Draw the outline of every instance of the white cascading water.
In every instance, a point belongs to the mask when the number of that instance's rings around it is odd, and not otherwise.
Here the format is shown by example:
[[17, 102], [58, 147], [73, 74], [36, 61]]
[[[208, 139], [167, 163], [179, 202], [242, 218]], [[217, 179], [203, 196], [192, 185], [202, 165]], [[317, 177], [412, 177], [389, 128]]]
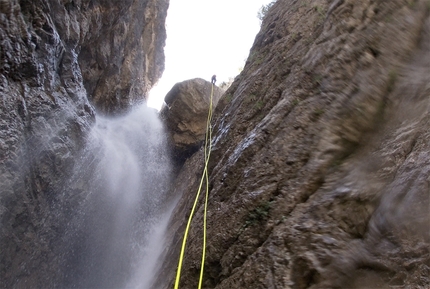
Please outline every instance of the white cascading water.
[[171, 172], [164, 131], [156, 111], [141, 105], [126, 116], [110, 119], [98, 117], [89, 139], [84, 153], [78, 163], [77, 168], [69, 186], [69, 195], [78, 194], [72, 207], [78, 207], [77, 212], [71, 212], [71, 217], [64, 240], [66, 249], [63, 256], [65, 265], [63, 286], [70, 288], [136, 288], [149, 289], [160, 262], [159, 257], [163, 250], [163, 237], [174, 203], [168, 200], [167, 190]]

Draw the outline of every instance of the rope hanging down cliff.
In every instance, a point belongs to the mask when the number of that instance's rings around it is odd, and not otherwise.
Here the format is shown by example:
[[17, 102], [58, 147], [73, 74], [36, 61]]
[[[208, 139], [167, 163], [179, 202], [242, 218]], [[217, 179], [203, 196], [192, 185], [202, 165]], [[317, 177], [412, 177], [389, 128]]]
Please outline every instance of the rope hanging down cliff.
[[212, 86], [211, 91], [209, 108], [207, 120], [205, 141], [204, 152], [205, 160], [204, 165], [204, 169], [196, 196], [194, 202], [187, 224], [184, 235], [180, 254], [176, 277], [175, 282], [174, 289], [178, 289], [180, 280], [181, 272], [185, 250], [189, 230], [194, 213], [197, 206], [198, 200], [201, 193], [204, 181], [206, 181], [206, 189], [204, 205], [203, 232], [203, 236], [202, 257], [200, 275], [198, 289], [201, 289], [203, 278], [204, 265], [206, 249], [206, 223], [207, 213], [208, 193], [209, 189], [208, 166], [211, 152], [211, 148], [212, 130], [211, 124], [213, 104], [214, 82], [212, 78]]

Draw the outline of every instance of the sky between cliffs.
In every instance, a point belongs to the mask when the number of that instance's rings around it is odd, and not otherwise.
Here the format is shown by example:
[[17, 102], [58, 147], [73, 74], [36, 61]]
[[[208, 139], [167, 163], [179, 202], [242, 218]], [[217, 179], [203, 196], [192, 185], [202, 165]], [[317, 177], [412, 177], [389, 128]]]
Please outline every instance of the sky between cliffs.
[[243, 66], [256, 35], [260, 28], [260, 21], [257, 17], [257, 13], [261, 6], [273, 1], [270, 0], [171, 0], [166, 21], [167, 37], [165, 51], [166, 60], [165, 70], [162, 77], [156, 86], [150, 92], [148, 106], [160, 109], [165, 96], [175, 83], [198, 77], [209, 81], [213, 73], [217, 75], [217, 85], [231, 77], [235, 77]]

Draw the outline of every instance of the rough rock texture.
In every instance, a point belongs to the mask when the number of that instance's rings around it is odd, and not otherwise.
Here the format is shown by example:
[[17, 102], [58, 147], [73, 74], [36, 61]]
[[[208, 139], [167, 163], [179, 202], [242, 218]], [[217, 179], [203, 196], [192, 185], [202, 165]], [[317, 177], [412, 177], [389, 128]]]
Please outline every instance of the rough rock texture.
[[[0, 273], [0, 288], [55, 288], [63, 274], [58, 269], [62, 262], [60, 244], [65, 225], [74, 213], [73, 209], [81, 196], [79, 191], [60, 194], [66, 186], [68, 177], [85, 143], [85, 138], [94, 120], [94, 108], [87, 99], [87, 89], [91, 89], [92, 99], [101, 110], [109, 111], [115, 107], [123, 108], [141, 92], [140, 98], [162, 70], [162, 49], [165, 34], [163, 26], [168, 1], [118, 1], [113, 6], [112, 1], [0, 0], [0, 96], [2, 102], [0, 108]], [[90, 73], [87, 67], [95, 63], [93, 57], [101, 68], [94, 68]], [[128, 73], [136, 74], [128, 80]], [[132, 70], [130, 62], [137, 64]], [[134, 39], [137, 34], [141, 36], [138, 40]]]
[[[203, 288], [430, 288], [430, 219], [429, 215], [430, 169], [430, 2], [426, 0], [407, 1], [403, 0], [337, 0], [333, 1], [315, 0], [296, 1], [278, 0], [269, 11], [256, 38], [244, 69], [220, 101], [215, 116], [213, 150], [209, 168], [210, 182], [206, 262]], [[187, 160], [177, 179], [174, 193], [183, 196], [171, 222], [172, 243], [164, 269], [170, 276], [170, 286], [173, 281], [186, 220], [189, 214], [202, 170], [203, 155], [201, 151]], [[195, 288], [198, 283], [201, 256], [203, 205], [200, 201], [189, 235], [180, 288]]]
[[[79, 60], [86, 89], [90, 99], [98, 109], [105, 113], [110, 113], [124, 110], [147, 97], [148, 92], [161, 76], [164, 69], [164, 48], [166, 36], [165, 27], [165, 19], [168, 6], [168, 0], [133, 0], [111, 1], [102, 0], [100, 1], [90, 1], [86, 4], [76, 4], [80, 1], [71, 1], [65, 9], [70, 6], [74, 9], [80, 9], [82, 13], [79, 20], [80, 27], [76, 30], [77, 36], [81, 35], [83, 43], [79, 55]], [[69, 30], [74, 25], [72, 21]]]
[[[212, 84], [204, 79], [198, 78], [188, 80], [175, 84], [166, 96], [165, 101], [167, 105], [161, 110], [160, 115], [168, 131], [173, 152], [174, 158], [181, 162], [192, 154], [196, 152], [205, 138], [207, 120], [210, 103], [210, 98], [212, 90]], [[212, 102], [213, 109], [215, 109], [221, 96], [224, 91], [215, 85], [214, 88]]]

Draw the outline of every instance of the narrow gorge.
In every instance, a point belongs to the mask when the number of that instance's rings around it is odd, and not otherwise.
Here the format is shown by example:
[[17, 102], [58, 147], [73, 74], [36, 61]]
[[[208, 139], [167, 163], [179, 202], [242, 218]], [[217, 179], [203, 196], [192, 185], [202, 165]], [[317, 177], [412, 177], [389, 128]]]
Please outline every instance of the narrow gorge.
[[[430, 0], [277, 0], [267, 10], [243, 70], [219, 99], [212, 121], [213, 137], [209, 173], [209, 197], [207, 217], [207, 241], [203, 288], [310, 288], [368, 289], [379, 288], [430, 288]], [[0, 94], [2, 99], [0, 125], [0, 288], [130, 288], [161, 289], [173, 287], [183, 235], [204, 166], [204, 154], [196, 135], [202, 135], [189, 116], [198, 105], [177, 94], [185, 86], [208, 97], [204, 80], [200, 84], [178, 83], [166, 98], [169, 105], [182, 98], [183, 103], [158, 113], [144, 105], [148, 93], [161, 76], [164, 68], [165, 23], [169, 0], [129, 0], [116, 2], [104, 0], [0, 0]], [[201, 265], [204, 208], [202, 197], [191, 225], [179, 288], [197, 288]], [[195, 129], [192, 134], [179, 134], [178, 127]]]

